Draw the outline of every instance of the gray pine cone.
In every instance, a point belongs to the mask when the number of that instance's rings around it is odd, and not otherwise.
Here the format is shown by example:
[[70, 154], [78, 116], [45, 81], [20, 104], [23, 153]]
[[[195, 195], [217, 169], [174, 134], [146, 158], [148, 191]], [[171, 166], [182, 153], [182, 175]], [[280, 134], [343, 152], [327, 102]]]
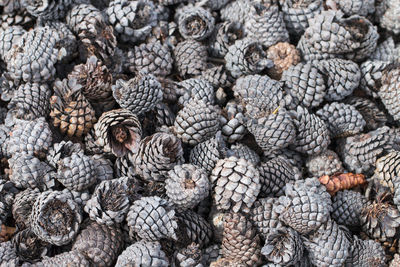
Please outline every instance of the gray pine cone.
[[0, 58], [4, 61], [5, 61], [5, 57], [7, 53], [13, 46], [14, 45], [18, 43], [18, 42], [21, 38], [26, 32], [21, 26], [10, 26], [5, 29], [1, 29], [0, 32]]
[[50, 244], [43, 241], [36, 236], [30, 228], [26, 228], [28, 229], [18, 231], [12, 238], [12, 242], [17, 253], [20, 259], [24, 261], [30, 262], [34, 262], [43, 257], [50, 250], [51, 246]]
[[234, 143], [228, 151], [228, 155], [232, 155], [238, 158], [242, 158], [252, 163], [253, 163], [254, 166], [257, 166], [260, 162], [260, 158], [258, 154], [256, 152], [246, 145], [241, 143]]
[[194, 40], [186, 40], [181, 42], [176, 45], [173, 52], [176, 66], [180, 75], [184, 77], [192, 75], [201, 75], [203, 71], [207, 68], [206, 60], [208, 55], [207, 51], [207, 47], [200, 43]]
[[224, 57], [228, 51], [228, 48], [235, 43], [235, 41], [244, 38], [244, 26], [238, 22], [234, 22], [226, 21], [216, 25], [215, 33], [211, 37], [211, 42], [209, 46], [209, 50], [211, 55], [217, 57]]
[[202, 217], [197, 213], [191, 210], [187, 210], [177, 214], [178, 224], [178, 241], [182, 243], [183, 246], [186, 246], [194, 242], [194, 243], [198, 244], [201, 248], [208, 246], [212, 242], [213, 238], [213, 231], [209, 223]]
[[90, 265], [90, 261], [81, 253], [77, 251], [67, 251], [52, 257], [45, 257], [41, 260], [43, 261], [38, 262], [30, 266], [39, 267], [59, 267], [80, 266], [88, 266]]
[[222, 112], [223, 117], [221, 118], [222, 124], [221, 130], [222, 134], [226, 139], [227, 143], [232, 143], [236, 142], [240, 140], [244, 137], [247, 132], [247, 130], [244, 124], [245, 120], [244, 109], [242, 105], [233, 100], [232, 100], [227, 103]]
[[367, 60], [360, 65], [361, 78], [360, 81], [360, 88], [369, 95], [375, 98], [379, 98], [378, 93], [382, 84], [382, 80], [383, 74], [387, 68], [389, 68], [390, 64], [389, 62], [379, 61], [371, 61]]
[[30, 226], [30, 217], [33, 205], [40, 194], [40, 193], [39, 189], [31, 189], [29, 188], [25, 190], [20, 192], [21, 193], [16, 194], [12, 205], [12, 214], [15, 221], [16, 225], [20, 231], [21, 230], [27, 228]]
[[389, 67], [382, 73], [382, 77], [381, 82], [382, 85], [379, 90], [378, 94], [382, 102], [389, 113], [389, 114], [393, 116], [394, 120], [400, 120], [400, 106], [399, 102], [400, 98], [400, 94], [398, 93], [396, 88], [399, 88], [400, 84], [400, 66], [393, 65], [393, 67]]
[[8, 266], [18, 266], [20, 261], [20, 260], [14, 247], [10, 240], [6, 242], [1, 242], [0, 245], [0, 261], [1, 265]]
[[142, 241], [138, 241], [128, 247], [119, 255], [117, 260], [116, 267], [136, 266], [150, 266], [167, 267], [169, 266], [169, 262], [161, 246], [158, 242]]
[[254, 204], [250, 214], [251, 215], [251, 219], [258, 232], [266, 239], [272, 230], [283, 227], [283, 223], [279, 220], [279, 214], [274, 211], [274, 206], [278, 204], [278, 198], [259, 198]]
[[354, 15], [367, 16], [370, 12], [371, 14], [375, 12], [375, 5], [374, 0], [369, 0], [365, 1], [361, 0], [354, 0], [356, 1], [346, 0], [341, 1], [337, 0], [332, 1], [335, 3], [337, 8], [341, 10], [344, 14], [348, 16]]
[[333, 203], [332, 204], [333, 210], [331, 214], [332, 217], [338, 224], [343, 225], [350, 227], [361, 227], [360, 221], [361, 213], [363, 209], [368, 203], [367, 199], [362, 195], [359, 192], [347, 190], [337, 192], [333, 199]]
[[205, 266], [201, 263], [203, 262], [202, 256], [202, 252], [200, 249], [198, 244], [194, 243], [193, 243], [188, 246], [174, 253], [175, 265], [173, 266], [180, 267], [203, 267]]
[[178, 100], [179, 104], [183, 106], [187, 105], [191, 100], [201, 100], [212, 105], [215, 103], [215, 93], [212, 84], [205, 80], [200, 78], [190, 78], [177, 83], [176, 84], [176, 91], [178, 95], [181, 95]]
[[51, 20], [55, 20], [63, 18], [68, 10], [74, 2], [73, 0], [62, 0], [42, 1], [26, 0], [22, 0], [23, 5], [30, 14], [36, 17], [40, 17], [44, 19]]
[[355, 238], [350, 248], [350, 252], [345, 264], [346, 267], [355, 266], [371, 266], [382, 267], [387, 266], [385, 263], [386, 258], [384, 250], [382, 246], [377, 242], [373, 240], [363, 240], [356, 237]]
[[340, 173], [344, 172], [344, 167], [343, 169], [342, 163], [338, 155], [333, 151], [328, 149], [320, 154], [312, 155], [307, 158], [306, 165], [308, 172], [314, 177], [319, 177], [325, 175], [331, 175], [336, 173]]
[[214, 29], [215, 25], [215, 20], [211, 13], [206, 9], [199, 7], [190, 6], [186, 6], [180, 10], [177, 15], [178, 17], [178, 25], [180, 34], [186, 39], [192, 39], [197, 41], [201, 41], [205, 39], [210, 36]]
[[400, 151], [393, 151], [377, 159], [376, 166], [373, 177], [375, 180], [384, 186], [389, 188], [392, 193], [394, 192], [397, 187], [397, 176], [400, 176], [400, 167], [398, 166], [400, 162]]

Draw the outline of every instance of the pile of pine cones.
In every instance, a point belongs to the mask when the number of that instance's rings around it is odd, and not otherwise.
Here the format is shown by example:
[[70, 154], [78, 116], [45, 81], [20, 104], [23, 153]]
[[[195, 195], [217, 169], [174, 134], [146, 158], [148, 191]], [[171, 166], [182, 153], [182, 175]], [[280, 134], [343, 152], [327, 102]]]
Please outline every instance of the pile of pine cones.
[[397, 0], [5, 0], [0, 2], [0, 266], [179, 266], [183, 267], [262, 266], [363, 266], [400, 266], [400, 4]]

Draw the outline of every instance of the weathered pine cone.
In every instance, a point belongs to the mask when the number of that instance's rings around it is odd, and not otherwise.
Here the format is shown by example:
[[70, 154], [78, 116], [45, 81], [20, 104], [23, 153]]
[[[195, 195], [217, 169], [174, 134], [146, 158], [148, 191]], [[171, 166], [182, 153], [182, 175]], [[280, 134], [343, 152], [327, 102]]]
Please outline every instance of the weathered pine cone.
[[180, 10], [177, 15], [178, 17], [178, 25], [180, 34], [186, 39], [192, 39], [197, 41], [201, 41], [205, 39], [210, 36], [214, 29], [215, 24], [215, 20], [211, 13], [206, 9], [199, 7], [186, 6]]
[[319, 177], [325, 175], [332, 175], [336, 173], [340, 173], [344, 172], [344, 167], [343, 169], [342, 163], [338, 155], [333, 151], [329, 149], [324, 152], [320, 154], [316, 155], [312, 155], [307, 159], [306, 164], [307, 169], [311, 176]]
[[183, 106], [189, 103], [190, 100], [201, 100], [205, 102], [205, 103], [214, 104], [215, 100], [215, 94], [213, 86], [207, 81], [203, 79], [199, 78], [193, 78], [189, 79], [181, 81], [183, 82], [176, 83], [176, 91], [178, 95], [181, 95], [178, 100], [179, 104]]
[[363, 209], [368, 203], [367, 199], [362, 195], [358, 192], [347, 190], [343, 190], [345, 191], [340, 191], [334, 196], [332, 204], [333, 210], [331, 214], [332, 217], [338, 224], [343, 225], [350, 227], [358, 227], [361, 225], [360, 222], [361, 213]]
[[186, 246], [194, 242], [194, 243], [198, 244], [202, 248], [210, 244], [213, 239], [213, 231], [210, 225], [203, 217], [191, 210], [187, 210], [177, 214], [178, 224], [178, 241], [184, 246]]
[[41, 17], [48, 20], [56, 20], [64, 17], [68, 9], [70, 8], [74, 1], [72, 0], [63, 0], [47, 1], [43, 1], [39, 2], [31, 0], [24, 0], [23, 2], [24, 6], [29, 13], [36, 17]]
[[387, 266], [385, 263], [386, 258], [384, 249], [379, 243], [373, 240], [363, 240], [357, 237], [356, 236], [350, 248], [349, 256], [346, 261], [345, 266], [375, 266], [380, 267]]
[[226, 21], [216, 25], [215, 34], [211, 36], [211, 43], [209, 46], [210, 55], [218, 57], [224, 57], [228, 51], [228, 48], [233, 45], [236, 40], [243, 38], [244, 34], [244, 26], [238, 22], [234, 22]]
[[398, 102], [400, 97], [396, 89], [400, 86], [400, 66], [394, 66], [387, 69], [383, 71], [381, 82], [382, 85], [379, 90], [378, 94], [382, 102], [389, 113], [396, 120], [400, 120], [400, 106]]
[[15, 221], [16, 225], [19, 230], [22, 230], [26, 228], [29, 228], [30, 224], [30, 217], [33, 205], [40, 194], [39, 189], [31, 189], [29, 188], [23, 191], [22, 191], [15, 196], [12, 206], [12, 214]]
[[176, 66], [180, 75], [186, 77], [192, 75], [201, 75], [202, 71], [204, 71], [207, 67], [206, 61], [207, 55], [207, 47], [200, 43], [194, 40], [186, 40], [181, 42], [176, 45], [173, 52]]
[[136, 265], [140, 266], [142, 265], [151, 266], [168, 267], [169, 263], [168, 259], [161, 246], [159, 242], [142, 241], [138, 241], [126, 248], [118, 257], [117, 262], [115, 266], [118, 267], [132, 266]]
[[12, 237], [12, 242], [17, 253], [20, 259], [24, 261], [33, 262], [43, 257], [50, 249], [51, 245], [48, 243], [43, 241], [33, 233], [33, 231], [29, 228], [18, 232]]
[[242, 158], [250, 162], [255, 166], [258, 166], [260, 162], [260, 157], [256, 152], [246, 145], [242, 143], [237, 143], [232, 145], [228, 152], [229, 156], [231, 154], [236, 157], [238, 158]]
[[251, 215], [251, 219], [258, 232], [265, 238], [267, 238], [269, 234], [272, 230], [281, 228], [283, 225], [279, 218], [279, 214], [274, 211], [274, 206], [278, 204], [278, 198], [261, 198], [256, 200], [252, 208], [250, 215]]

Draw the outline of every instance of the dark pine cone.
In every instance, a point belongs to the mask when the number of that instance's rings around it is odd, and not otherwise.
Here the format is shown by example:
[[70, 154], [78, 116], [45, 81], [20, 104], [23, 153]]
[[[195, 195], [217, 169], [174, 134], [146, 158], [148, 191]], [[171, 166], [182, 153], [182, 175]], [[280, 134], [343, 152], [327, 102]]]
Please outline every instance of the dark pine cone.
[[160, 243], [156, 242], [144, 241], [138, 241], [125, 249], [118, 257], [115, 267], [140, 266], [148, 266], [167, 267], [169, 266], [168, 259], [165, 254], [161, 247]]
[[201, 75], [203, 71], [207, 68], [206, 60], [208, 55], [207, 54], [207, 47], [200, 43], [194, 40], [186, 40], [177, 44], [174, 50], [174, 57], [176, 66], [180, 75], [184, 77], [192, 75]]

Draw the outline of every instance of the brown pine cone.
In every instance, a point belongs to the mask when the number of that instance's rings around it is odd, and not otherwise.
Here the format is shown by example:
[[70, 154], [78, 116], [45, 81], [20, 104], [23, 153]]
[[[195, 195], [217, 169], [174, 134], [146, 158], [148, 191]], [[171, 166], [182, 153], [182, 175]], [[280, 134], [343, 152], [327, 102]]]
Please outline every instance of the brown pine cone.
[[333, 196], [337, 192], [341, 190], [348, 189], [350, 189], [356, 186], [365, 184], [366, 183], [365, 176], [362, 174], [344, 173], [339, 173], [341, 174], [325, 175], [320, 177], [319, 180], [326, 188], [329, 193]]
[[300, 53], [295, 46], [289, 43], [285, 42], [281, 42], [269, 47], [267, 51], [267, 57], [274, 61], [274, 66], [267, 71], [268, 75], [277, 80], [281, 78], [283, 71], [287, 70], [290, 66], [297, 65], [300, 61]]

